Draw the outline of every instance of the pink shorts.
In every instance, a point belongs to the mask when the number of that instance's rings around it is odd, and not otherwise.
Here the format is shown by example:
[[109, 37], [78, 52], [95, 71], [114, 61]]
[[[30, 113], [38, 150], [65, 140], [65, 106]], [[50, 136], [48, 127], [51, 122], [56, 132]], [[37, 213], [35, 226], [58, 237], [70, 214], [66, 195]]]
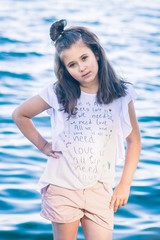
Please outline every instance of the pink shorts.
[[104, 186], [104, 183], [98, 182], [92, 187], [81, 190], [72, 190], [57, 186], [50, 184], [47, 188], [42, 195], [42, 209], [40, 215], [45, 218], [53, 222], [62, 223], [66, 223], [73, 222], [85, 216], [100, 225], [110, 230], [113, 230], [113, 209], [110, 209], [109, 206], [111, 199], [111, 195]]

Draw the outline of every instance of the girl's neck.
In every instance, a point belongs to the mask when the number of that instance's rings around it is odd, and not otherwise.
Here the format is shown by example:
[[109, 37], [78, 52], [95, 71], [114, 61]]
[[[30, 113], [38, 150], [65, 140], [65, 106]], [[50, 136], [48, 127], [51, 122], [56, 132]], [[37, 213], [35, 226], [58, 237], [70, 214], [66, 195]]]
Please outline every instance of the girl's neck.
[[87, 93], [92, 94], [96, 94], [98, 91], [98, 85], [96, 86], [89, 87], [87, 86], [88, 87], [82, 86], [80, 86], [81, 91]]

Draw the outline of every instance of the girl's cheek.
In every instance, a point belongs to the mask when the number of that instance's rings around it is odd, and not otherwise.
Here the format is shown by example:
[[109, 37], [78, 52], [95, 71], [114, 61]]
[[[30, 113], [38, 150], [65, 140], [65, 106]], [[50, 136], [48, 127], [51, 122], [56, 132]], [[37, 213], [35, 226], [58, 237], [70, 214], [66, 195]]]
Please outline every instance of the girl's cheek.
[[70, 71], [70, 75], [77, 80], [78, 76], [79, 75], [75, 73]]
[[96, 60], [95, 62], [91, 64], [91, 69], [97, 70], [98, 72], [98, 62]]
[[78, 80], [78, 75], [75, 74], [71, 76], [77, 80]]

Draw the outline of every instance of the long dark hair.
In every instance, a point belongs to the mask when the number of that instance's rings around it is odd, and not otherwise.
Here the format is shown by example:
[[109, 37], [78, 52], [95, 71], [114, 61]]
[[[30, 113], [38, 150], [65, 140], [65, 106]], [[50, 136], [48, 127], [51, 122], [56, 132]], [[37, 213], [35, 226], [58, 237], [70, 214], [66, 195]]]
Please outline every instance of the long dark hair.
[[58, 80], [56, 83], [56, 92], [58, 99], [59, 103], [63, 106], [61, 110], [68, 113], [69, 117], [75, 114], [75, 108], [77, 100], [80, 96], [81, 92], [79, 82], [72, 77], [67, 70], [63, 62], [60, 57], [60, 54], [66, 49], [70, 49], [71, 45], [82, 39], [83, 43], [89, 48], [90, 48], [95, 55], [98, 59], [98, 72], [99, 86], [97, 94], [97, 102], [101, 104], [110, 104], [113, 100], [126, 95], [126, 88], [123, 80], [119, 79], [116, 74], [114, 70], [106, 57], [105, 51], [100, 44], [98, 39], [96, 35], [84, 27], [78, 26], [70, 27], [64, 30], [64, 27], [67, 25], [66, 20], [61, 20], [52, 24], [50, 31], [50, 37], [54, 42], [56, 50], [55, 57], [55, 72]]

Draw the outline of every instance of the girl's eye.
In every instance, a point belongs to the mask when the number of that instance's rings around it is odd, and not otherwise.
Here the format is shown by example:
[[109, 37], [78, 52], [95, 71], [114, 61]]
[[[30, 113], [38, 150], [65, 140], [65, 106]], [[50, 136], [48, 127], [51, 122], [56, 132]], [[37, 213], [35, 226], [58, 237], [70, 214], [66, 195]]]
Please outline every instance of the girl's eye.
[[83, 56], [82, 60], [86, 60], [87, 58], [87, 56]]
[[70, 68], [74, 67], [75, 64], [73, 63], [69, 65]]

